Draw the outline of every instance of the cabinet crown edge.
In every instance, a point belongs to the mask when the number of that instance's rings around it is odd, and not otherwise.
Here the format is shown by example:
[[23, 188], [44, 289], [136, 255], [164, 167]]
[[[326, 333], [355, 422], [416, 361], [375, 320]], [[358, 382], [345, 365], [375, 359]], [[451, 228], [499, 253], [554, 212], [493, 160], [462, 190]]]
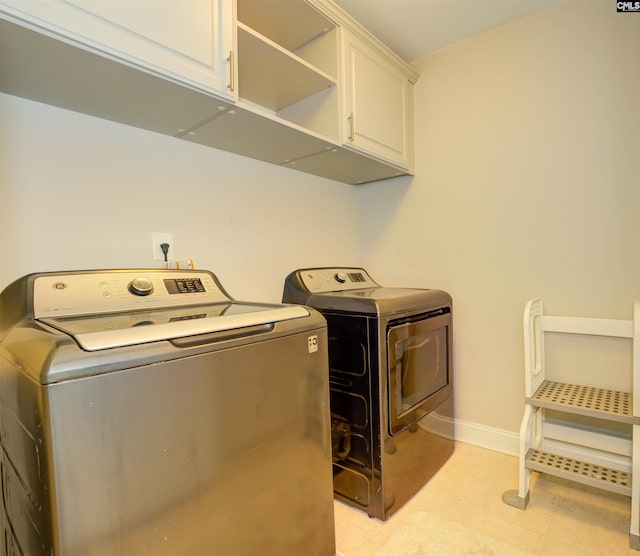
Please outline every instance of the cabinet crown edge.
[[304, 0], [310, 5], [321, 11], [324, 15], [328, 17], [337, 25], [341, 27], [346, 28], [352, 32], [383, 56], [391, 63], [397, 66], [402, 72], [406, 74], [408, 80], [413, 84], [417, 82], [420, 76], [411, 66], [378, 38], [339, 6], [331, 0]]

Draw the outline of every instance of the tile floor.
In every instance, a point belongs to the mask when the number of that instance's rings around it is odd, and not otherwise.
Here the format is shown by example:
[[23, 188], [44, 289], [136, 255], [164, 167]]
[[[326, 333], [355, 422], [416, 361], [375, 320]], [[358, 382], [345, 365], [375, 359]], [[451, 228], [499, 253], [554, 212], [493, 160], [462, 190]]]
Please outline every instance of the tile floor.
[[463, 443], [457, 443], [455, 453], [433, 479], [387, 522], [380, 522], [340, 502], [335, 501], [336, 545], [338, 553], [344, 556], [404, 556], [529, 555], [560, 556], [625, 555], [640, 556], [640, 552], [629, 548], [630, 498], [543, 475], [533, 473], [530, 502], [526, 510], [522, 511], [502, 503], [501, 496], [504, 491], [517, 488], [517, 458]]

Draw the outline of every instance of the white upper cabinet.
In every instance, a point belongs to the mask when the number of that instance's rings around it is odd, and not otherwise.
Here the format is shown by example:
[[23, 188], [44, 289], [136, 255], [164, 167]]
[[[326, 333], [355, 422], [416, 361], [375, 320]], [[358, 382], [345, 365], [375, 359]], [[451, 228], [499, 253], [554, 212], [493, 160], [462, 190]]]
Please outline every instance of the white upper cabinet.
[[186, 1], [164, 0], [147, 1], [123, 0], [0, 0], [0, 11], [4, 12], [4, 17], [63, 41], [80, 46], [112, 59], [201, 91], [230, 99], [234, 98], [231, 80], [233, 70], [229, 60], [233, 45], [233, 0], [192, 0]]
[[0, 91], [191, 141], [356, 185], [413, 172], [412, 87], [418, 77], [413, 70], [331, 0], [0, 0]]
[[[343, 182], [360, 183], [410, 173], [413, 160], [412, 87], [418, 76], [411, 68], [330, 0], [237, 0], [237, 14], [239, 105], [311, 134], [330, 143], [333, 147], [303, 154], [299, 151], [282, 163], [314, 174], [327, 163], [326, 175], [332, 177], [344, 174]], [[337, 163], [339, 168], [329, 168]], [[359, 156], [350, 156], [349, 151]]]
[[347, 29], [343, 29], [343, 53], [344, 73], [343, 78], [344, 110], [342, 116], [343, 143], [346, 148], [369, 154], [407, 170], [412, 169], [413, 147], [413, 85], [410, 79], [410, 75], [375, 47]]

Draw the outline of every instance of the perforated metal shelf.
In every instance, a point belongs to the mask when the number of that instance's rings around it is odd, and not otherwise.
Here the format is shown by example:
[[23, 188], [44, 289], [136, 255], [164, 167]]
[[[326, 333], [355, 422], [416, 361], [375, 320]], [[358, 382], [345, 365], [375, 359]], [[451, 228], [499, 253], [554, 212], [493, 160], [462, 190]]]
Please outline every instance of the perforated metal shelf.
[[624, 472], [542, 451], [531, 449], [526, 455], [526, 468], [553, 475], [631, 497], [631, 473]]
[[551, 381], [545, 380], [532, 397], [527, 398], [527, 402], [534, 406], [563, 411], [603, 419], [632, 424], [640, 424], [640, 418], [633, 416], [631, 393], [624, 392]]

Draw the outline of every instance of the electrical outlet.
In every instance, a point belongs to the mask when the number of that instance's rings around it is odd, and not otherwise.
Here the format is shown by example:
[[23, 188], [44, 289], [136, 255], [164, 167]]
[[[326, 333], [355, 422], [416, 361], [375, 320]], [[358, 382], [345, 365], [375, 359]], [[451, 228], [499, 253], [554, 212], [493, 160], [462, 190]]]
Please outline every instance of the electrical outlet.
[[159, 233], [156, 232], [152, 233], [153, 253], [153, 260], [160, 260], [164, 261], [165, 257], [160, 245], [166, 243], [170, 245], [168, 252], [167, 258], [172, 260], [175, 249], [173, 238], [173, 233]]

